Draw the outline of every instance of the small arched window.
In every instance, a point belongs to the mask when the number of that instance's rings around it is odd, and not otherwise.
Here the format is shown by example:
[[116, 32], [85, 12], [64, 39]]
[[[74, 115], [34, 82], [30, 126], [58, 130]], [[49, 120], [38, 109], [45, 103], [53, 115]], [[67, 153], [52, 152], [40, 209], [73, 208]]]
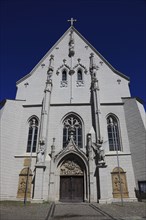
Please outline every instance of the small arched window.
[[120, 135], [119, 134], [119, 127], [118, 123], [117, 118], [112, 115], [109, 115], [107, 119], [107, 129], [108, 133], [109, 149], [111, 151], [121, 151]]
[[73, 140], [78, 147], [82, 148], [82, 125], [81, 121], [76, 115], [72, 114], [71, 114], [67, 116], [63, 122], [63, 147], [66, 147], [69, 142], [70, 139], [74, 139]]
[[28, 135], [27, 148], [27, 152], [32, 152], [30, 151], [35, 152], [36, 152], [37, 139], [38, 131], [38, 120], [34, 117], [30, 119], [29, 122], [29, 130]]
[[67, 81], [67, 74], [66, 70], [63, 70], [62, 75], [62, 81]]
[[77, 73], [77, 79], [78, 81], [82, 81], [83, 79], [83, 77], [81, 69], [79, 69]]

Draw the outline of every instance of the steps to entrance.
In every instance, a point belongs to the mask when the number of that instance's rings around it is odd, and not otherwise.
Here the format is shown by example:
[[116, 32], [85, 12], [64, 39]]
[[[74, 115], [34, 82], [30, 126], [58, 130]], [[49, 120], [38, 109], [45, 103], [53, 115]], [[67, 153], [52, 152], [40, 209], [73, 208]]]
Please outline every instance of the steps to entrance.
[[80, 203], [58, 203], [56, 204], [52, 203], [49, 210], [47, 217], [45, 220], [55, 220], [59, 219], [60, 220], [116, 220], [116, 219], [104, 212], [92, 204]]

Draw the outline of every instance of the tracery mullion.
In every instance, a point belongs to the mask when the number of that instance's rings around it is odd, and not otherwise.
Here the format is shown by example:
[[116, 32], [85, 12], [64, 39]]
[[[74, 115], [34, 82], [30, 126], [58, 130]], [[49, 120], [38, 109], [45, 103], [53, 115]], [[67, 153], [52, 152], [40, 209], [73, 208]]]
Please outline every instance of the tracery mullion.
[[110, 115], [107, 119], [107, 128], [108, 132], [109, 146], [109, 150], [112, 151], [121, 150], [120, 143], [119, 128], [118, 124], [117, 119], [111, 116]]
[[66, 142], [67, 142], [69, 138], [68, 133], [68, 127], [66, 127]]
[[78, 128], [76, 128], [76, 144], [78, 147]]
[[112, 142], [113, 144], [112, 143], [113, 147], [112, 147], [115, 152], [115, 137], [114, 132], [113, 125], [109, 125], [111, 126], [111, 129], [112, 133], [111, 131], [112, 135]]

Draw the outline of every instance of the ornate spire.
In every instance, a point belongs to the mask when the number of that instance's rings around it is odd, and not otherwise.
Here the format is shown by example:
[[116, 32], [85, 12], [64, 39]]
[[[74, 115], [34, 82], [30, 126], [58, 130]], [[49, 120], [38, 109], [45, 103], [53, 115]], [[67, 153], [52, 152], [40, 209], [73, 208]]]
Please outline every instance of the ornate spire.
[[91, 77], [94, 73], [94, 77], [96, 77], [96, 72], [99, 68], [100, 67], [96, 66], [94, 58], [94, 54], [92, 52], [90, 55], [90, 67]]
[[97, 70], [100, 68], [95, 64], [94, 55], [93, 53], [89, 54], [91, 55], [90, 58], [90, 71], [92, 83], [92, 89], [96, 89], [99, 90], [99, 87], [97, 77]]
[[69, 57], [75, 56], [73, 55], [75, 54], [74, 47], [74, 39], [73, 30], [71, 30], [70, 33], [69, 46]]
[[49, 66], [47, 74], [48, 74], [48, 75], [50, 79], [53, 73], [54, 67], [54, 55], [50, 55]]
[[53, 143], [51, 147], [51, 153], [52, 159], [55, 155], [55, 138], [53, 138]]

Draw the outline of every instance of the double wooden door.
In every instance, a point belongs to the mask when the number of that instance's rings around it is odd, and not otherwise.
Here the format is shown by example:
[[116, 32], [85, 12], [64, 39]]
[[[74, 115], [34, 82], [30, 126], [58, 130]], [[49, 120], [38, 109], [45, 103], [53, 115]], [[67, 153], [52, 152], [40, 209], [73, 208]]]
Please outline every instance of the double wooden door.
[[69, 202], [82, 202], [83, 200], [83, 191], [84, 193], [83, 187], [84, 189], [83, 184], [83, 176], [61, 176], [60, 179], [60, 201]]

